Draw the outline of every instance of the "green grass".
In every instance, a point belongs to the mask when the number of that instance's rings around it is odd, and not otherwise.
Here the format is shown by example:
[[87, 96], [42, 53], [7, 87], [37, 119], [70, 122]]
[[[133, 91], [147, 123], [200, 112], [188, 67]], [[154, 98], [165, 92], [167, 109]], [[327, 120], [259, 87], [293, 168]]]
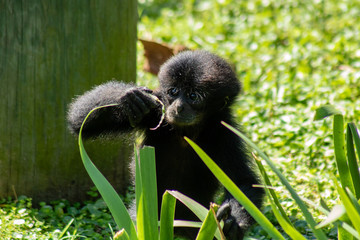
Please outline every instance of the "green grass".
[[[244, 91], [234, 107], [237, 119], [244, 127], [250, 138], [271, 158], [300, 196], [316, 202], [322, 198], [331, 208], [340, 202], [339, 196], [332, 181], [332, 175], [337, 174], [332, 135], [332, 119], [313, 122], [315, 109], [325, 104], [334, 104], [343, 114], [346, 122], [354, 121], [359, 127], [360, 105], [360, 20], [360, 2], [348, 0], [291, 1], [261, 0], [248, 1], [212, 0], [196, 1], [192, 0], [180, 1], [151, 0], [139, 2], [139, 38], [151, 39], [170, 44], [182, 44], [194, 49], [205, 49], [221, 55], [233, 63], [240, 78], [244, 85]], [[65, 234], [85, 236], [92, 239], [103, 239], [103, 236], [111, 236], [111, 232], [107, 224], [115, 225], [102, 200], [70, 205], [67, 201], [48, 202], [37, 208], [32, 208], [30, 199], [6, 200], [1, 201], [0, 220], [0, 239], [15, 239], [15, 232], [23, 235], [23, 239], [45, 239], [64, 230], [71, 219], [75, 219]], [[292, 224], [310, 240], [313, 236], [291, 196], [279, 183], [273, 172], [265, 165], [267, 172], [282, 205]], [[138, 60], [138, 85], [157, 86], [156, 78], [141, 70], [143, 59], [141, 46], [139, 43]], [[250, 236], [259, 239], [270, 239], [262, 228], [257, 225], [252, 228]], [[336, 228], [331, 225], [323, 229], [328, 238], [336, 240]], [[268, 219], [276, 224], [270, 205], [266, 205], [263, 210]], [[318, 222], [325, 219], [320, 211], [309, 208]]]
[[[75, 203], [71, 204], [65, 200], [54, 201], [49, 203], [41, 202], [39, 206], [33, 208], [31, 199], [21, 196], [16, 200], [12, 199], [0, 200], [0, 239], [72, 239], [70, 236], [75, 237], [74, 239], [104, 239], [104, 237], [108, 239], [112, 236], [111, 228], [115, 229], [115, 223], [103, 200], [99, 199], [97, 191], [93, 190], [88, 192], [94, 200], [88, 201], [81, 203]], [[71, 225], [67, 228], [68, 223], [72, 221]], [[129, 195], [127, 199], [131, 198]]]

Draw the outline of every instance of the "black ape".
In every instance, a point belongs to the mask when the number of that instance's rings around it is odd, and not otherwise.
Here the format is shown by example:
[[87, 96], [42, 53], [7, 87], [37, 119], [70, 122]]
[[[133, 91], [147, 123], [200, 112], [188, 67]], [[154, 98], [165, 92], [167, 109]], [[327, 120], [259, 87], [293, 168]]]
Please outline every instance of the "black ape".
[[[84, 137], [95, 137], [100, 135], [115, 134], [139, 130], [145, 131], [143, 145], [155, 146], [159, 200], [166, 189], [175, 189], [208, 207], [219, 186], [218, 182], [192, 149], [185, 141], [183, 137], [187, 136], [198, 144], [227, 174], [257, 206], [261, 205], [264, 193], [263, 189], [251, 186], [258, 183], [257, 177], [251, 168], [251, 162], [243, 142], [219, 122], [224, 121], [231, 125], [236, 126], [232, 116], [230, 107], [240, 90], [240, 84], [229, 64], [221, 58], [205, 51], [187, 51], [177, 55], [166, 62], [161, 68], [159, 74], [160, 85], [159, 89], [152, 91], [146, 88], [113, 81], [99, 86], [79, 97], [71, 104], [68, 116], [70, 127], [73, 132], [78, 133], [82, 122], [90, 110], [98, 106], [119, 102], [120, 106], [105, 108], [96, 111], [88, 118], [83, 131]], [[237, 201], [228, 192], [217, 216], [225, 220], [224, 232], [229, 240], [241, 239], [253, 220]], [[186, 209], [180, 206], [176, 211], [176, 219], [193, 219], [193, 215]], [[162, 113], [160, 103], [152, 95], [154, 95], [164, 103], [166, 111], [165, 119], [159, 127], [154, 129], [160, 121]]]

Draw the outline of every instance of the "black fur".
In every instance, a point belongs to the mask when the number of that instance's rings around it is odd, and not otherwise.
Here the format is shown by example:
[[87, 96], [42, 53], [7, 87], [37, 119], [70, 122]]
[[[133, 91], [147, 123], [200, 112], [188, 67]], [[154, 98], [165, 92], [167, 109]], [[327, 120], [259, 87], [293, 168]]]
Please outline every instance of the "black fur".
[[[99, 86], [79, 97], [71, 104], [68, 116], [69, 126], [74, 133], [78, 133], [81, 124], [88, 112], [95, 107], [118, 102], [120, 106], [101, 109], [94, 112], [87, 121], [84, 127], [83, 133], [85, 137], [92, 137], [141, 130], [145, 133], [144, 145], [154, 146], [156, 153], [157, 175], [159, 200], [166, 189], [175, 189], [208, 207], [219, 187], [219, 183], [182, 137], [187, 136], [198, 144], [227, 174], [256, 205], [260, 207], [264, 193], [263, 189], [251, 186], [258, 183], [257, 177], [251, 168], [251, 163], [246, 147], [242, 141], [219, 122], [224, 121], [236, 127], [230, 108], [241, 88], [240, 84], [229, 64], [220, 57], [204, 51], [188, 51], [179, 54], [167, 61], [161, 68], [159, 73], [160, 87], [154, 91], [145, 88], [113, 81]], [[218, 217], [225, 220], [224, 233], [231, 240], [243, 238], [245, 232], [253, 222], [252, 218], [230, 194], [226, 193], [225, 199], [218, 213]], [[178, 204], [176, 212], [176, 219], [194, 219], [193, 215], [184, 207]], [[161, 104], [150, 95], [154, 95], [164, 103], [166, 111], [165, 119], [159, 128], [152, 130], [159, 123], [161, 116]]]

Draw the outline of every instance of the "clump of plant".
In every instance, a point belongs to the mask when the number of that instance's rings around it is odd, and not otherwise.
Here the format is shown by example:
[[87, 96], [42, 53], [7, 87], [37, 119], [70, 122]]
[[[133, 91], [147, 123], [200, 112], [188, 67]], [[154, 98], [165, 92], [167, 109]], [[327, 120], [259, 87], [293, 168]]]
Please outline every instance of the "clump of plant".
[[[223, 238], [217, 230], [219, 225], [216, 219], [215, 213], [218, 206], [212, 203], [209, 210], [208, 210], [193, 200], [176, 191], [166, 191], [163, 195], [160, 218], [160, 222], [158, 222], [158, 206], [154, 148], [150, 147], [145, 147], [139, 150], [135, 149], [135, 163], [136, 167], [135, 184], [136, 206], [136, 222], [132, 219], [122, 200], [111, 185], [91, 161], [84, 148], [81, 135], [82, 133], [82, 127], [79, 133], [79, 145], [81, 157], [86, 170], [103, 198], [112, 214], [117, 225], [120, 230], [114, 235], [114, 239], [166, 239], [164, 240], [173, 239], [174, 235], [173, 226], [182, 227], [201, 227], [196, 239], [212, 239], [214, 236], [218, 239]], [[202, 222], [178, 221], [174, 221], [176, 200], [179, 200], [195, 213]], [[83, 125], [90, 114], [97, 109], [103, 107], [108, 107], [114, 105], [107, 105], [93, 109], [83, 121]]]
[[[114, 237], [118, 239], [173, 239], [173, 226], [201, 227], [197, 239], [211, 239], [214, 235], [218, 239], [224, 239], [223, 235], [220, 235], [221, 229], [215, 214], [217, 206], [212, 205], [209, 211], [191, 199], [175, 191], [166, 191], [163, 196], [161, 210], [160, 223], [158, 223], [157, 197], [154, 149], [149, 147], [141, 148], [139, 153], [135, 149], [136, 177], [136, 207], [137, 211], [136, 222], [136, 229], [134, 223], [120, 198], [104, 177], [93, 164], [85, 151], [81, 137], [82, 128], [79, 135], [79, 145], [82, 158], [85, 167], [108, 206], [120, 230]], [[316, 121], [334, 114], [334, 141], [336, 161], [340, 178], [341, 187], [334, 176], [333, 180], [340, 195], [342, 204], [335, 206], [330, 212], [325, 204], [318, 206], [312, 202], [300, 197], [272, 161], [253, 143], [239, 131], [223, 122], [223, 124], [249, 144], [269, 166], [289, 192], [303, 214], [308, 225], [317, 239], [328, 239], [321, 228], [331, 224], [338, 226], [338, 233], [339, 239], [360, 238], [360, 206], [357, 199], [360, 199], [360, 176], [355, 151], [360, 152], [360, 140], [357, 128], [354, 123], [349, 123], [347, 127], [346, 142], [346, 152], [345, 147], [344, 124], [342, 114], [331, 106], [325, 106], [318, 109], [315, 117]], [[264, 215], [241, 191], [215, 163], [209, 156], [192, 141], [185, 136], [185, 140], [189, 143], [212, 172], [225, 187], [247, 210], [273, 239], [286, 239]], [[274, 214], [284, 232], [292, 239], [306, 239], [293, 225], [281, 205], [276, 193], [271, 187], [271, 183], [261, 162], [254, 156], [264, 180], [266, 193], [270, 200], [270, 204]], [[202, 222], [174, 221], [176, 199], [180, 200], [194, 212]], [[327, 215], [326, 220], [318, 224], [310, 212], [306, 203], [315, 207]], [[220, 232], [215, 233], [218, 227]]]
[[[265, 161], [278, 177], [280, 181], [290, 193], [293, 199], [297, 204], [303, 214], [308, 225], [317, 239], [328, 239], [322, 229], [324, 227], [330, 224], [335, 224], [338, 228], [338, 239], [360, 239], [360, 207], [359, 202], [360, 194], [360, 175], [355, 152], [355, 147], [360, 159], [360, 139], [358, 131], [354, 123], [348, 123], [346, 135], [346, 145], [345, 141], [343, 114], [331, 106], [327, 105], [318, 109], [315, 116], [315, 120], [319, 120], [329, 116], [334, 115], [333, 133], [334, 137], [335, 155], [341, 185], [334, 176], [333, 179], [335, 185], [341, 198], [341, 204], [336, 205], [331, 211], [323, 201], [322, 206], [318, 206], [309, 200], [301, 198], [289, 183], [285, 177], [265, 153], [260, 150], [255, 144], [239, 131], [225, 123], [222, 123], [249, 144]], [[195, 143], [188, 139], [186, 139], [205, 163], [219, 180], [249, 212], [255, 219], [273, 238], [277, 232], [273, 230], [274, 226], [269, 224], [264, 224], [263, 219], [246, 204], [246, 200], [242, 198], [241, 193], [231, 181], [199, 147]], [[264, 167], [255, 155], [257, 164], [264, 179], [266, 193], [269, 199], [272, 210], [281, 227], [291, 239], [306, 239], [293, 225], [280, 204], [275, 192], [272, 188], [271, 184]], [[310, 212], [306, 203], [317, 208], [327, 216], [326, 220], [318, 224]], [[284, 239], [283, 236], [276, 235], [276, 239]]]

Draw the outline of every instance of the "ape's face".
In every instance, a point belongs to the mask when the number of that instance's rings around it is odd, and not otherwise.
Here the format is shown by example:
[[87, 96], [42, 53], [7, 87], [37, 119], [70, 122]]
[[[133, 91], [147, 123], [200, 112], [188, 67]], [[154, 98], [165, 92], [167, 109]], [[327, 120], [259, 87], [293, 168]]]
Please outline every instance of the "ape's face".
[[239, 93], [240, 86], [235, 74], [229, 65], [222, 59], [212, 54], [201, 51], [192, 52], [188, 51], [179, 54], [167, 61], [161, 68], [159, 73], [160, 91], [163, 96], [166, 112], [165, 116], [168, 123], [176, 126], [180, 126], [184, 127], [197, 125], [205, 122], [211, 115], [216, 114], [230, 101]]
[[168, 122], [173, 125], [182, 126], [190, 126], [198, 124], [202, 121], [203, 115], [203, 108], [205, 97], [201, 92], [195, 89], [184, 89], [180, 87], [172, 86], [166, 90], [167, 97], [166, 108], [165, 106], [166, 112], [165, 117]]

